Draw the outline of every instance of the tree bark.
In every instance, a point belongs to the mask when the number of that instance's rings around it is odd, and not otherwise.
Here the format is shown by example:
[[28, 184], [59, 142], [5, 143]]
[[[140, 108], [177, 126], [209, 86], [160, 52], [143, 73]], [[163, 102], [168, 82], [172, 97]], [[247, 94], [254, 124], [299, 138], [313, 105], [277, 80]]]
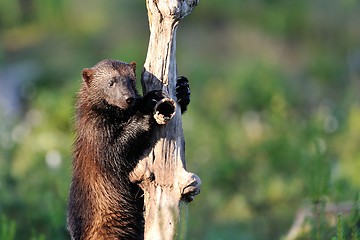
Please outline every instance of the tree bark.
[[[187, 226], [182, 222], [181, 209], [187, 211], [187, 206], [180, 208], [181, 203], [186, 203], [192, 201], [195, 195], [199, 194], [201, 181], [195, 174], [186, 171], [185, 158], [185, 145], [182, 127], [181, 112], [179, 105], [174, 108], [175, 113], [171, 120], [163, 122], [156, 130], [154, 138], [159, 139], [154, 147], [147, 156], [142, 159], [134, 170], [130, 175], [131, 180], [138, 183], [144, 192], [144, 201], [145, 211], [144, 215], [145, 223], [145, 230], [144, 239], [148, 240], [153, 239], [168, 240], [181, 238], [183, 230], [179, 226]], [[142, 74], [142, 85], [144, 93], [154, 90], [162, 89], [166, 95], [173, 99], [177, 99], [175, 89], [177, 76], [176, 53], [176, 31], [180, 20], [191, 12], [198, 2], [198, 0], [146, 0], [149, 21], [150, 33], [149, 45], [147, 55]]]

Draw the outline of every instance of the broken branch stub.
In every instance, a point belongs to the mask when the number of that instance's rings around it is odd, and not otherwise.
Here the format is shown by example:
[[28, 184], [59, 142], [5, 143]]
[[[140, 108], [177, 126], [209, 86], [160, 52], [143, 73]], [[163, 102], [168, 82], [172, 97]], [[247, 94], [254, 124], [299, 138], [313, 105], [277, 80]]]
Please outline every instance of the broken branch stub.
[[[142, 159], [130, 175], [131, 182], [137, 182], [144, 192], [145, 222], [145, 239], [171, 240], [180, 236], [180, 226], [184, 226], [180, 217], [180, 202], [191, 202], [195, 195], [199, 194], [201, 181], [199, 177], [187, 171], [185, 166], [185, 144], [182, 127], [181, 110], [176, 101], [172, 100], [172, 104], [168, 101], [160, 102], [155, 111], [154, 117], [159, 119], [157, 123], [164, 124], [157, 128], [154, 136], [156, 143], [147, 156]], [[144, 93], [154, 90], [162, 89], [165, 94], [171, 98], [176, 99], [175, 89], [177, 76], [176, 55], [176, 32], [179, 20], [189, 14], [198, 3], [198, 0], [146, 0], [149, 21], [150, 33], [149, 45], [141, 80]]]
[[[147, 0], [148, 4], [148, 9], [151, 8], [151, 10], [155, 10], [165, 18], [170, 18], [175, 20], [176, 21], [181, 19], [188, 15], [194, 8], [197, 5], [199, 1], [197, 0], [179, 0], [181, 1], [175, 0]], [[151, 11], [151, 17], [153, 13], [154, 15], [154, 11]]]
[[176, 111], [176, 105], [173, 99], [169, 98], [164, 98], [158, 102], [155, 107], [153, 116], [157, 123], [161, 125], [168, 123], [174, 116]]

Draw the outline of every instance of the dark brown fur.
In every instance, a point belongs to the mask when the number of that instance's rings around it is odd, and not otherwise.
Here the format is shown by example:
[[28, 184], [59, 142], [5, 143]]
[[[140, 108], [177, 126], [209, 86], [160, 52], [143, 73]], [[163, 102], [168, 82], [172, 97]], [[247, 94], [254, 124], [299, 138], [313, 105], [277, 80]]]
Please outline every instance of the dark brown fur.
[[[77, 97], [76, 114], [76, 140], [74, 144], [73, 163], [73, 175], [69, 197], [68, 216], [68, 228], [72, 239], [77, 240], [104, 239], [143, 239], [144, 224], [143, 215], [143, 192], [137, 185], [130, 182], [129, 173], [133, 170], [141, 156], [155, 143], [151, 142], [153, 130], [156, 124], [152, 114], [156, 102], [164, 97], [160, 91], [151, 91], [143, 97], [139, 95], [135, 87], [135, 63], [128, 64], [114, 60], [103, 60], [92, 68], [83, 69], [83, 82]], [[180, 78], [177, 90], [178, 101], [184, 112], [190, 100], [187, 78]]]
[[[69, 200], [68, 226], [72, 239], [141, 239], [143, 234], [143, 201], [141, 188], [129, 181], [128, 174], [134, 167], [141, 154], [150, 146], [150, 140], [151, 130], [154, 122], [150, 114], [151, 97], [147, 100], [139, 96], [135, 87], [135, 64], [127, 64], [111, 60], [106, 60], [89, 69], [83, 69], [83, 83], [78, 96], [76, 115], [76, 140], [74, 146], [73, 176]], [[120, 86], [110, 86], [114, 80], [124, 83], [115, 82]], [[126, 100], [130, 98], [135, 99], [130, 105]]]

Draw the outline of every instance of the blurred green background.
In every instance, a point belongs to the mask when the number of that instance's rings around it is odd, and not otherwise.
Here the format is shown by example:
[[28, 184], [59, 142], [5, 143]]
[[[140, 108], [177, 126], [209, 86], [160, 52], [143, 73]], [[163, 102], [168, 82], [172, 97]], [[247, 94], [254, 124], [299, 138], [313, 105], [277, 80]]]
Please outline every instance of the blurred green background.
[[[297, 239], [358, 239], [360, 171], [360, 2], [356, 0], [201, 0], [199, 5], [179, 26], [177, 37], [177, 60], [179, 73], [189, 78], [192, 91], [192, 102], [188, 113], [183, 116], [188, 170], [199, 175], [203, 182], [201, 193], [189, 206], [188, 239], [226, 240], [285, 239], [299, 208], [308, 207], [314, 210], [313, 217], [308, 218]], [[65, 225], [67, 196], [70, 180], [72, 143], [74, 139], [73, 118], [75, 95], [80, 85], [82, 68], [91, 66], [105, 58], [136, 61], [140, 67], [145, 59], [149, 34], [145, 1], [137, 0], [80, 1], [76, 0], [0, 0], [0, 239], [68, 239]], [[327, 204], [349, 202], [352, 207], [350, 214], [341, 215], [337, 223], [330, 220], [326, 211]]]

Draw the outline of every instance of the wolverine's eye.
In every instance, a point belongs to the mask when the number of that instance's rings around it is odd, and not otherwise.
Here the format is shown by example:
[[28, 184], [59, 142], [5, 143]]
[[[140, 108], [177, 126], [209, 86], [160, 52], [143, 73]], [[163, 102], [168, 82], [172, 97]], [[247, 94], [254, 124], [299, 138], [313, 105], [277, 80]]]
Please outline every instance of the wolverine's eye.
[[116, 82], [117, 81], [116, 78], [112, 78], [110, 82], [109, 81], [109, 86], [112, 87]]

